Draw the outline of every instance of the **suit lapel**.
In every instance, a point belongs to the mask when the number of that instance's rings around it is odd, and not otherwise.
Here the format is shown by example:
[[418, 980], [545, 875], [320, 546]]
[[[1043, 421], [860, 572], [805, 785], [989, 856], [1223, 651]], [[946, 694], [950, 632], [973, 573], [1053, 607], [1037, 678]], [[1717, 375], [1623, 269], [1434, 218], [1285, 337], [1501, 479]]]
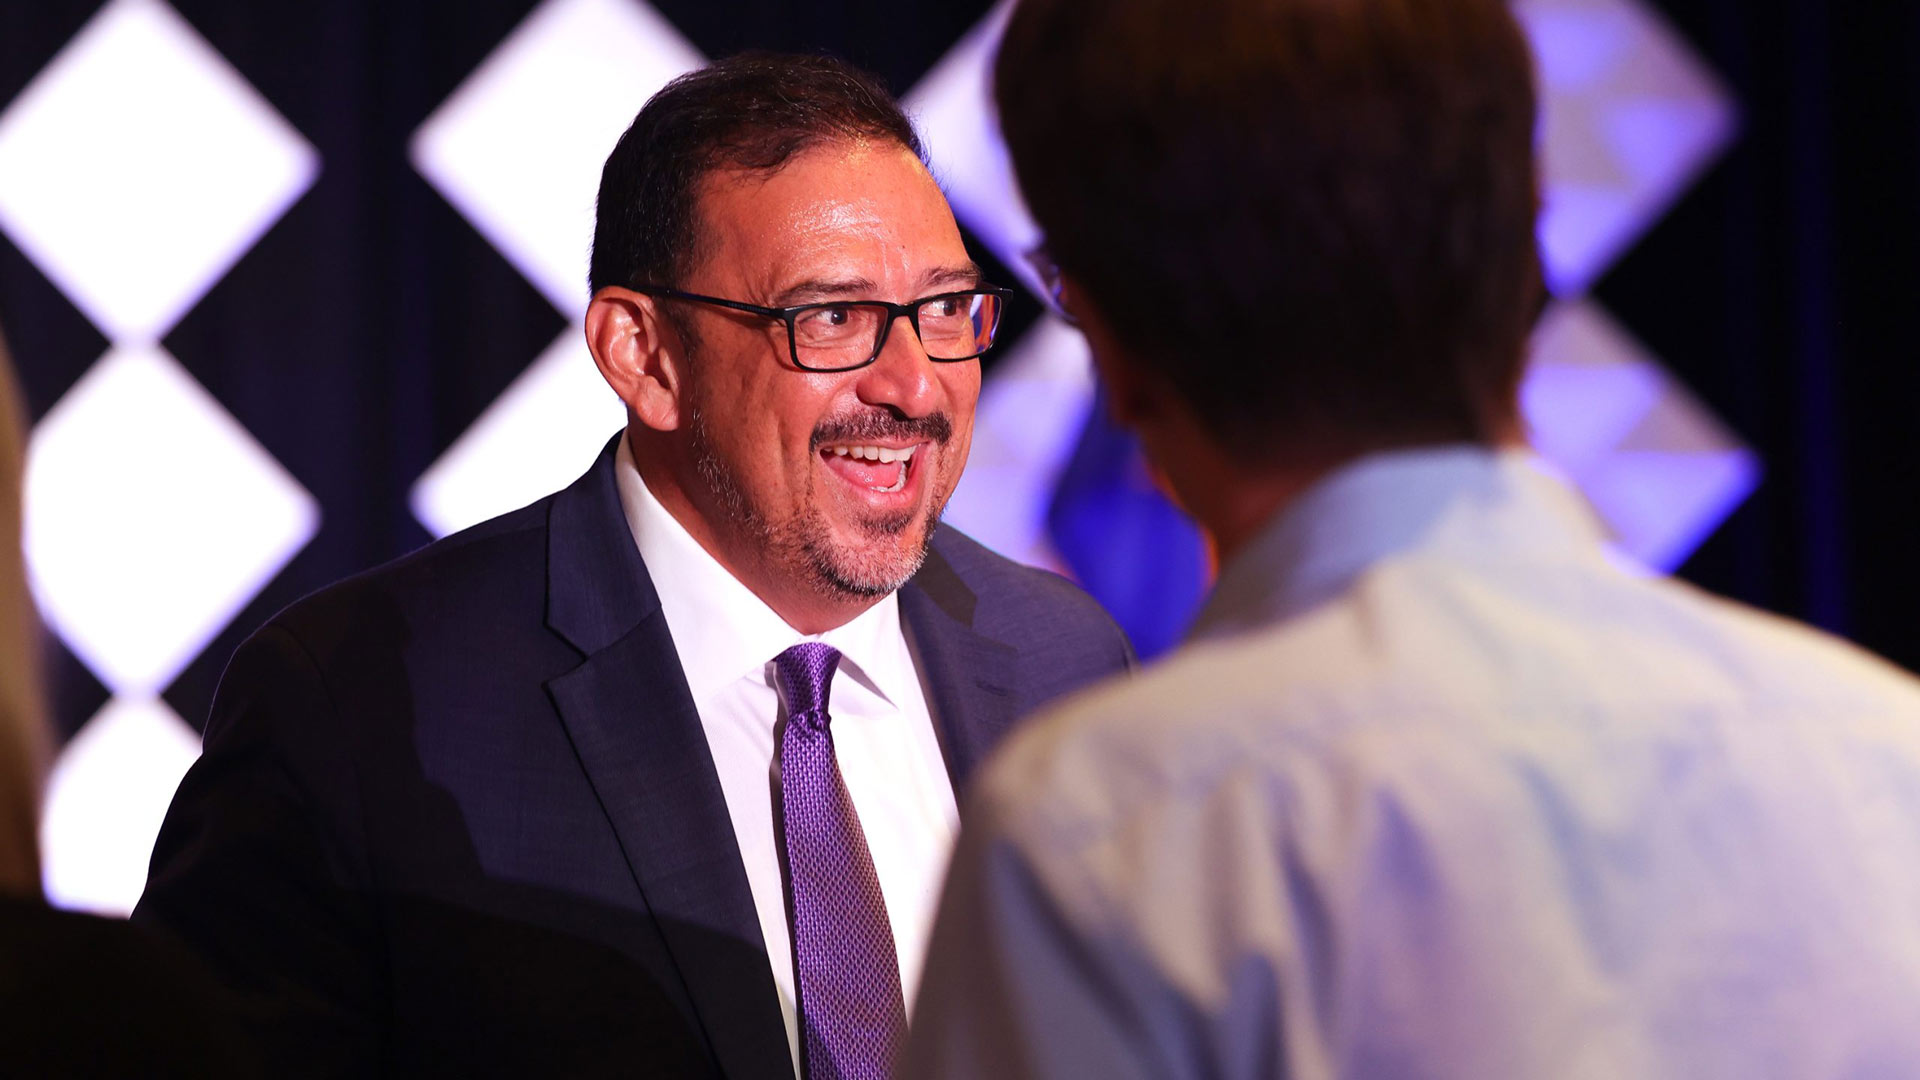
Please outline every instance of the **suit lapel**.
[[972, 621], [977, 598], [935, 545], [919, 574], [898, 592], [903, 622], [907, 629], [913, 653], [926, 678], [932, 711], [941, 729], [950, 777], [957, 797], [963, 796], [967, 778], [1018, 718], [1019, 708], [1013, 677], [1018, 656], [1012, 647], [976, 631]]
[[687, 989], [717, 1061], [728, 1077], [791, 1080], [791, 1059], [758, 920], [715, 766], [650, 579], [632, 542], [618, 499], [611, 445], [592, 471], [554, 499], [549, 528], [549, 624], [587, 657], [582, 665], [547, 686]]

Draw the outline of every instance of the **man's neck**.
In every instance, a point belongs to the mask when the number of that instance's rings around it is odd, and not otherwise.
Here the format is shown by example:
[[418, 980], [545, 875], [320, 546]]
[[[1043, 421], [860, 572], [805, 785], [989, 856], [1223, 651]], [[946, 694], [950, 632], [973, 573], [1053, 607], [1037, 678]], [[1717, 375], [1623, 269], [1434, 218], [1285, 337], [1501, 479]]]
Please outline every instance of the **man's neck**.
[[[1218, 564], [1225, 567], [1256, 536], [1329, 475], [1371, 453], [1394, 449], [1419, 449], [1419, 443], [1298, 454], [1271, 463], [1243, 464], [1242, 459], [1209, 445], [1190, 456], [1180, 476], [1169, 469], [1169, 477], [1183, 505], [1210, 538]], [[1526, 442], [1517, 427], [1489, 444], [1489, 449], [1499, 450], [1523, 447]]]
[[1221, 473], [1218, 481], [1191, 492], [1182, 499], [1186, 508], [1209, 538], [1218, 564], [1224, 567], [1244, 548], [1246, 544], [1321, 479], [1339, 467], [1339, 462], [1311, 467], [1282, 466], [1234, 469], [1230, 478]]

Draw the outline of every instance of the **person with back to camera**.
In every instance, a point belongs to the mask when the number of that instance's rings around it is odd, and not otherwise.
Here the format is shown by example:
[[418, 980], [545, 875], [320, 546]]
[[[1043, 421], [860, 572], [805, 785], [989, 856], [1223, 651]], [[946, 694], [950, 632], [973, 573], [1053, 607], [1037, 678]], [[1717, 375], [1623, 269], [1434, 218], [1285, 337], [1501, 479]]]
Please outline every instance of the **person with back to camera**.
[[1536, 253], [1535, 92], [1527, 42], [1503, 0], [1021, 0], [1008, 25], [994, 76], [1002, 126], [1065, 310], [1082, 325], [1114, 405], [1218, 548], [1220, 579], [1183, 648], [1136, 679], [1074, 696], [1012, 737], [977, 780], [941, 907], [906, 1065], [909, 1077], [1295, 1078], [1856, 1080], [1920, 1076], [1920, 683], [1849, 644], [1622, 564], [1581, 499], [1527, 450], [1516, 394], [1541, 285]]

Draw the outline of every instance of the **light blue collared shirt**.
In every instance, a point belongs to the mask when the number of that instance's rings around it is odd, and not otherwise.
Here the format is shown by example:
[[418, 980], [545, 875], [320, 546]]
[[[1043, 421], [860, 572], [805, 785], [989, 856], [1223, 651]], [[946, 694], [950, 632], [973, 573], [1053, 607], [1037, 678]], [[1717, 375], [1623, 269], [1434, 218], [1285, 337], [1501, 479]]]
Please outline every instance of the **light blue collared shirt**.
[[1338, 471], [1294, 504], [1226, 568], [1188, 646], [1139, 678], [1083, 694], [1017, 733], [976, 783], [935, 933], [906, 1072], [921, 1077], [1498, 1078], [1920, 1078], [1920, 682], [1849, 645], [1629, 567], [1609, 554], [1585, 505], [1527, 454], [1452, 448], [1378, 455]]

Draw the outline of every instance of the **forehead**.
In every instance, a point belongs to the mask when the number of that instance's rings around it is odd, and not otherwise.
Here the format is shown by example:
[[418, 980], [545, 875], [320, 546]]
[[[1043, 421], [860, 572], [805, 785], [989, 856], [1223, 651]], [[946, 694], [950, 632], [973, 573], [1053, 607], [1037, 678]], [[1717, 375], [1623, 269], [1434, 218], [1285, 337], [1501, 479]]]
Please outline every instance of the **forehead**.
[[912, 152], [893, 142], [845, 140], [809, 147], [771, 175], [733, 170], [716, 171], [704, 180], [697, 206], [702, 255], [693, 276], [704, 284], [746, 287], [758, 300], [803, 280], [866, 280], [878, 287], [905, 287], [919, 274], [968, 263], [965, 249], [947, 201], [926, 169]]

